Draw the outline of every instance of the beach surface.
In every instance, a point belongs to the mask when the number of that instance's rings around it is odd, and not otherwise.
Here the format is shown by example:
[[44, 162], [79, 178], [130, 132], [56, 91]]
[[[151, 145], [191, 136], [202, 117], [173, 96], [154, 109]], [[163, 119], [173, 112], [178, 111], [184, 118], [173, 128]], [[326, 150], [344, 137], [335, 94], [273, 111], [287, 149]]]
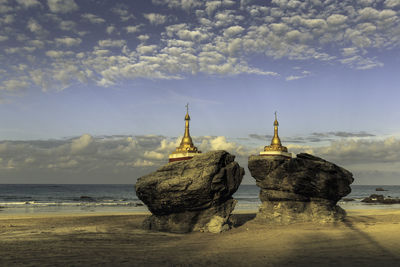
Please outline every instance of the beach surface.
[[202, 233], [178, 234], [145, 231], [141, 229], [142, 222], [148, 214], [140, 213], [32, 214], [0, 214], [0, 266], [133, 266], [399, 266], [400, 256], [400, 210], [367, 210], [350, 210], [346, 221], [342, 223], [321, 225], [315, 224], [295, 224], [284, 226], [263, 225], [254, 221], [255, 212], [243, 212], [233, 214], [238, 224], [232, 230], [220, 234]]

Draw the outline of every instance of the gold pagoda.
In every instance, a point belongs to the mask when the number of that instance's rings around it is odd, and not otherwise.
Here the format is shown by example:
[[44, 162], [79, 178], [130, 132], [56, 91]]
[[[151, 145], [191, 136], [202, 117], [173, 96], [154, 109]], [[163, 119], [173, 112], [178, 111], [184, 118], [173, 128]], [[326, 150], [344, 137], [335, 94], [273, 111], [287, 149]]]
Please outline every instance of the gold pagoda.
[[190, 120], [188, 104], [187, 103], [186, 108], [187, 112], [185, 118], [185, 130], [184, 135], [181, 141], [180, 146], [176, 148], [176, 151], [172, 152], [169, 156], [169, 162], [179, 161], [184, 160], [188, 160], [201, 153], [201, 151], [198, 151], [197, 147], [194, 146], [189, 130], [189, 122]]
[[264, 147], [264, 151], [261, 151], [260, 154], [262, 156], [280, 156], [286, 158], [292, 158], [292, 154], [287, 152], [288, 151], [287, 147], [283, 146], [282, 145], [280, 139], [278, 135], [278, 128], [279, 124], [277, 118], [277, 112], [275, 112], [274, 131], [274, 135], [271, 142], [271, 145], [267, 146]]

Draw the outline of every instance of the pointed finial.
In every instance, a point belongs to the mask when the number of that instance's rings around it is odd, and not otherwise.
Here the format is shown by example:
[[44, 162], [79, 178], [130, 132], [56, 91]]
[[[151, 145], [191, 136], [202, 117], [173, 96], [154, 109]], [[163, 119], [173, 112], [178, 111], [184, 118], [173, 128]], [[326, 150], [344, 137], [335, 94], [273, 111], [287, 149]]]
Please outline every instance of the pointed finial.
[[187, 110], [187, 112], [185, 116], [185, 120], [190, 120], [190, 117], [188, 112], [189, 110], [189, 104], [188, 102], [185, 106]]
[[275, 111], [274, 115], [275, 113], [275, 117], [274, 126], [279, 126], [279, 124], [277, 120], [277, 111]]

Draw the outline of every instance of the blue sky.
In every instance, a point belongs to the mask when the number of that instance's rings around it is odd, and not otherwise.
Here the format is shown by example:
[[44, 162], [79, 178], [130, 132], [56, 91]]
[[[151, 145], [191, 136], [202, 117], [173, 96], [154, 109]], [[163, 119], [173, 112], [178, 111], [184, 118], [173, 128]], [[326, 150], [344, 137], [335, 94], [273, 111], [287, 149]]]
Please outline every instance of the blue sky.
[[[191, 130], [202, 150], [226, 149], [236, 155], [239, 162], [245, 166], [249, 154], [255, 153], [270, 142], [274, 110], [278, 111], [281, 139], [295, 153], [306, 151], [333, 161], [355, 173], [356, 183], [379, 184], [400, 184], [400, 111], [398, 107], [400, 78], [398, 72], [400, 65], [400, 0], [295, 1], [277, 0], [270, 1], [252, 0], [233, 1], [165, 0], [105, 1], [85, 0], [0, 0], [0, 141], [0, 182], [110, 182], [110, 175], [119, 183], [133, 183], [137, 176], [153, 170], [163, 164], [183, 132], [183, 119], [186, 103], [190, 102]], [[246, 182], [253, 182], [247, 175]]]

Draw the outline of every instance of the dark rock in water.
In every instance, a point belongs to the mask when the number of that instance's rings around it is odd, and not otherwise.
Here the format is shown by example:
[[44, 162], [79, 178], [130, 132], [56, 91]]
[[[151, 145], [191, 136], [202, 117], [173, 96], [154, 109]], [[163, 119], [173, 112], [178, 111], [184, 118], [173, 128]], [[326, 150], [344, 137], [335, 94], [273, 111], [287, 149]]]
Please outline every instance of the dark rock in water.
[[390, 198], [392, 197], [385, 198], [383, 195], [373, 194], [368, 197], [364, 198], [361, 202], [368, 203], [385, 204], [400, 204], [400, 199], [398, 198]]
[[189, 160], [173, 162], [166, 164], [155, 172], [139, 178], [135, 186], [137, 195], [147, 206], [153, 215], [146, 219], [144, 224], [145, 228], [155, 230], [175, 232], [205, 231], [212, 232], [219, 232], [229, 229], [229, 221], [230, 215], [237, 201], [232, 198], [232, 194], [236, 192], [242, 180], [244, 174], [244, 170], [238, 163], [234, 161], [234, 156], [225, 151], [212, 151], [195, 157]]
[[388, 191], [384, 189], [385, 188], [379, 187], [374, 190], [376, 191]]
[[87, 196], [82, 196], [81, 195], [80, 200], [85, 201], [93, 202], [96, 200], [92, 198], [93, 197]]
[[351, 198], [343, 198], [342, 201], [347, 202], [355, 201], [355, 199]]
[[373, 194], [368, 197], [367, 197], [360, 201], [362, 202], [369, 203], [382, 203], [384, 201], [384, 197], [383, 195]]
[[261, 188], [260, 193], [260, 197], [262, 204], [256, 219], [269, 223], [287, 224], [294, 222], [303, 222], [307, 221], [320, 222], [332, 222], [342, 220], [345, 216], [345, 211], [335, 204], [340, 200], [351, 192], [350, 185], [354, 180], [350, 172], [334, 164], [317, 157], [308, 154], [302, 153], [297, 155], [297, 158], [287, 159], [280, 157], [254, 156], [249, 157], [248, 167], [257, 185]]

